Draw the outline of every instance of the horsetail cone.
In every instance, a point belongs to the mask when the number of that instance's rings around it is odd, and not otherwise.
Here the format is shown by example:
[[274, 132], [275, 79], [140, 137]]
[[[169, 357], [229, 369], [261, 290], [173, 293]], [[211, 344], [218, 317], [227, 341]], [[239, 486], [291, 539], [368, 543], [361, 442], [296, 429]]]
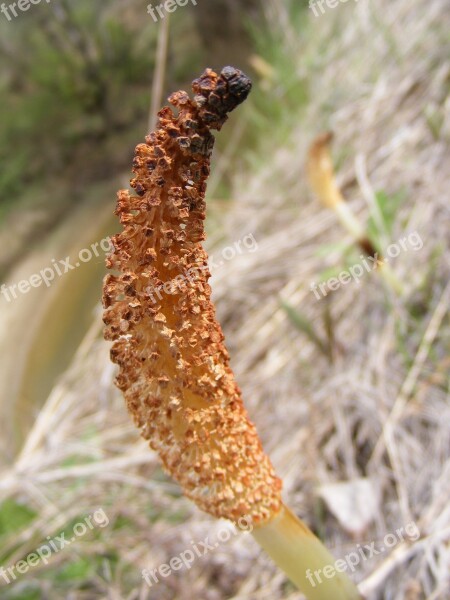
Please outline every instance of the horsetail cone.
[[208, 68], [193, 84], [194, 99], [181, 90], [168, 98], [177, 111], [165, 106], [159, 113], [158, 129], [136, 147], [131, 185], [135, 192], [119, 191], [116, 211], [124, 230], [113, 238], [113, 248], [106, 265], [116, 272], [105, 277], [103, 292], [105, 339], [112, 340], [111, 357], [120, 367], [116, 382], [124, 394], [128, 408], [142, 434], [159, 454], [166, 469], [199, 507], [215, 516], [238, 520], [244, 516], [255, 525], [252, 535], [310, 600], [351, 600], [360, 598], [357, 589], [342, 572], [318, 586], [307, 577], [311, 569], [321, 569], [333, 563], [333, 557], [307, 527], [281, 502], [281, 480], [277, 477], [243, 405], [241, 394], [229, 365], [229, 357], [211, 299], [207, 253], [204, 249], [205, 191], [214, 139], [210, 129], [220, 130], [230, 112], [246, 99], [252, 84], [241, 71], [227, 66], [218, 75]]
[[133, 168], [135, 177], [131, 182], [135, 195], [125, 190], [119, 191], [116, 213], [124, 227], [122, 232], [113, 237], [113, 248], [106, 265], [117, 273], [106, 275], [103, 293], [105, 338], [114, 342], [111, 351], [112, 360], [120, 366], [116, 383], [124, 394], [127, 406], [142, 434], [159, 454], [165, 468], [199, 507], [215, 516], [235, 520], [245, 515], [256, 525], [270, 521], [281, 509], [281, 483], [263, 449], [254, 426], [250, 421], [243, 405], [241, 394], [229, 365], [229, 357], [211, 299], [207, 255], [204, 249], [205, 193], [214, 139], [210, 129], [220, 130], [230, 112], [245, 100], [251, 88], [251, 81], [239, 70], [226, 66], [219, 75], [209, 68], [193, 83], [194, 99], [182, 91], [172, 94], [168, 101], [176, 110], [166, 107], [159, 112], [157, 130], [136, 147]]

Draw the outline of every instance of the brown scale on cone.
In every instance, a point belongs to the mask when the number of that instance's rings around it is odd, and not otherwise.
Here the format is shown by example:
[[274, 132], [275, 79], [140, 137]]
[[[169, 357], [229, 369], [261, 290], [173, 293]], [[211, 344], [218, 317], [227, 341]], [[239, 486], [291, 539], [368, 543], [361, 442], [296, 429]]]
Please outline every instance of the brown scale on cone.
[[237, 519], [246, 514], [257, 524], [270, 520], [281, 508], [281, 483], [263, 450], [254, 425], [250, 422], [229, 364], [229, 356], [223, 342], [224, 337], [212, 304], [206, 253], [204, 249], [205, 191], [214, 139], [209, 129], [220, 130], [229, 112], [246, 99], [252, 84], [243, 73], [231, 67], [225, 67], [219, 75], [208, 68], [193, 84], [194, 98], [182, 91], [171, 94], [169, 101], [177, 110], [166, 107], [160, 111], [157, 130], [136, 147], [133, 168], [135, 176], [131, 183], [136, 195], [124, 190], [119, 191], [116, 213], [124, 227], [122, 232], [113, 238], [113, 250], [106, 265], [116, 272], [105, 277], [103, 300], [104, 306], [105, 338], [114, 341], [111, 351], [112, 360], [120, 366], [116, 383], [124, 394], [128, 408], [141, 432], [159, 454], [166, 469], [200, 508], [218, 517]]

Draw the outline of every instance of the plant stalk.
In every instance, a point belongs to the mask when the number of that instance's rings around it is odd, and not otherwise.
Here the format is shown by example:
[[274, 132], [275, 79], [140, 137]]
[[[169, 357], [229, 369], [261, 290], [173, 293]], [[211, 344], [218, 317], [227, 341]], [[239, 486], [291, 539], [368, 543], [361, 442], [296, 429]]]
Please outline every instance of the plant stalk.
[[266, 524], [254, 528], [252, 534], [260, 545], [289, 578], [309, 600], [359, 600], [363, 598], [357, 588], [344, 572], [340, 572], [334, 567], [335, 559], [320, 541], [303, 522], [294, 515], [289, 508], [283, 504], [281, 511], [271, 520]]

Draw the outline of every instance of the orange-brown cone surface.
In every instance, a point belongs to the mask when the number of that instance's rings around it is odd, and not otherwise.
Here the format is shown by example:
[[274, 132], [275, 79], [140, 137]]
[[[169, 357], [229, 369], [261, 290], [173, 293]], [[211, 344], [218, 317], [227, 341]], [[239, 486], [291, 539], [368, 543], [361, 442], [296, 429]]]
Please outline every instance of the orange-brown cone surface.
[[136, 147], [133, 169], [135, 176], [131, 184], [137, 194], [132, 196], [125, 189], [119, 192], [116, 212], [124, 226], [123, 231], [113, 238], [113, 250], [106, 265], [117, 273], [106, 276], [104, 284], [104, 306], [105, 338], [114, 341], [110, 355], [120, 368], [116, 383], [124, 394], [128, 408], [144, 436], [159, 454], [166, 469], [182, 487], [185, 494], [196, 502], [199, 507], [215, 516], [236, 519], [244, 515], [251, 517], [255, 524], [267, 521], [281, 509], [280, 483], [243, 406], [240, 392], [229, 366], [229, 356], [223, 343], [224, 337], [212, 304], [206, 253], [203, 248], [205, 211], [204, 197], [214, 139], [209, 129], [220, 129], [230, 112], [247, 97], [252, 85], [244, 73], [226, 66], [219, 76], [209, 69], [193, 83], [194, 99], [182, 91], [174, 93], [168, 100], [176, 110], [166, 107], [160, 111], [157, 131]]

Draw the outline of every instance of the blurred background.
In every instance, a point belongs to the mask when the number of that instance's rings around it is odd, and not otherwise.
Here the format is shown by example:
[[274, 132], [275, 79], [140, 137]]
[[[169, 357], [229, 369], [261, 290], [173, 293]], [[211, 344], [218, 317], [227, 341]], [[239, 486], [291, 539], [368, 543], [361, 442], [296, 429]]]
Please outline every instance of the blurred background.
[[[339, 557], [413, 522], [421, 535], [397, 543], [358, 565], [354, 576], [370, 599], [450, 599], [450, 405], [449, 401], [450, 141], [450, 7], [447, 0], [373, 0], [314, 2], [291, 0], [192, 0], [170, 12], [142, 1], [42, 0], [23, 9], [6, 1], [0, 14], [0, 284], [0, 470], [0, 566], [11, 567], [42, 545], [101, 509], [108, 519], [25, 572], [0, 576], [0, 597], [7, 599], [224, 599], [302, 598], [248, 535], [237, 536], [186, 568], [150, 587], [142, 578], [142, 569], [153, 569], [224, 525], [195, 508], [161, 469], [158, 458], [139, 437], [113, 384], [115, 372], [102, 331], [100, 300], [105, 254], [99, 243], [120, 229], [114, 212], [116, 190], [128, 186], [134, 147], [145, 138], [169, 92], [186, 88], [207, 67], [238, 66], [253, 78], [253, 93], [217, 136], [208, 191], [207, 247], [214, 257], [251, 233], [258, 250], [238, 252], [214, 271], [211, 282], [233, 367], [249, 412], [284, 484], [284, 498]], [[333, 131], [332, 157], [340, 189], [362, 227], [381, 251], [414, 233], [424, 243], [402, 249], [390, 264], [391, 278], [372, 271], [318, 298], [310, 288], [361, 262], [361, 251], [334, 212], [322, 204], [308, 184], [305, 165], [310, 144], [325, 131]], [[53, 273], [53, 278], [40, 286], [33, 275]]]

